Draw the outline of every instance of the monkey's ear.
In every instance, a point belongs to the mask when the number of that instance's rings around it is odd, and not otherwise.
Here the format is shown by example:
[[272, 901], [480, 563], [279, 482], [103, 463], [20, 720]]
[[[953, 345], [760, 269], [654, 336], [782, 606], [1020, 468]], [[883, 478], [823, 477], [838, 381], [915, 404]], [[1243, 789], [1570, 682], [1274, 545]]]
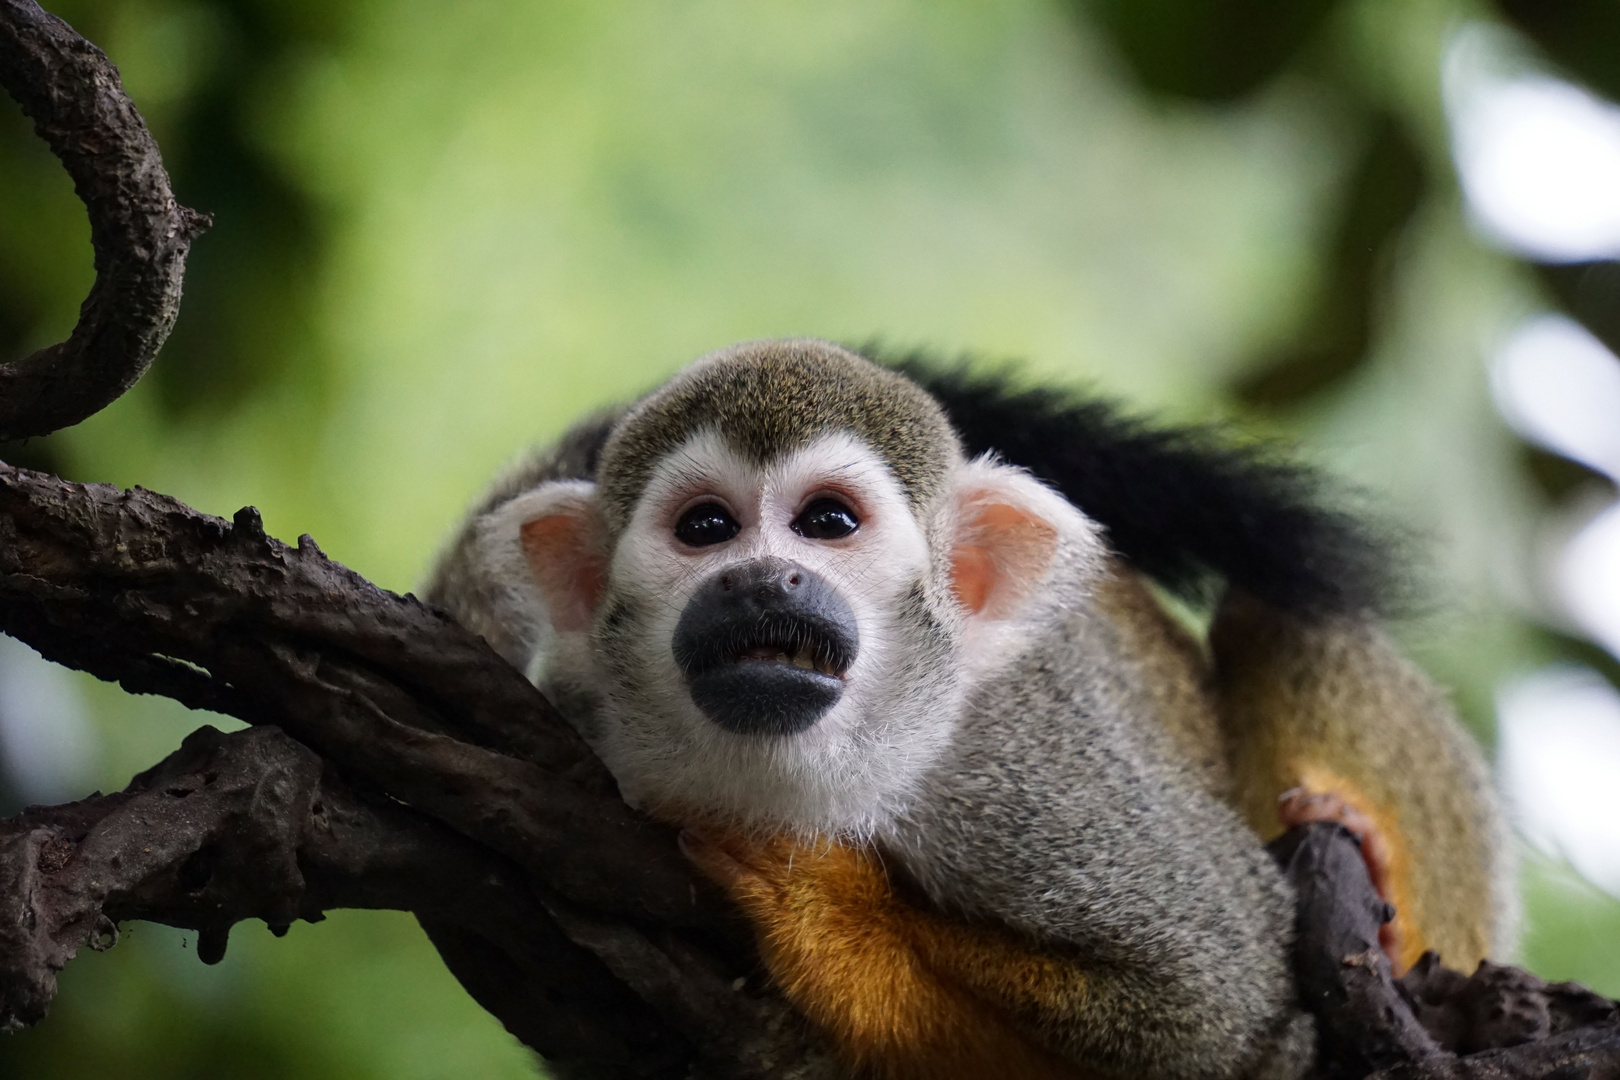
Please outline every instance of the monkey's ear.
[[1061, 542], [1075, 540], [1087, 554], [1099, 546], [1094, 525], [1061, 497], [1023, 471], [984, 457], [966, 464], [958, 473], [952, 494], [953, 532], [951, 558], [951, 583], [957, 599], [970, 615], [989, 620], [1010, 619], [1047, 579]]
[[586, 481], [557, 481], [547, 483], [513, 500], [502, 515], [508, 523], [516, 524], [519, 547], [528, 572], [541, 592], [552, 627], [560, 634], [587, 630], [606, 582], [609, 557], [607, 532], [593, 485]]

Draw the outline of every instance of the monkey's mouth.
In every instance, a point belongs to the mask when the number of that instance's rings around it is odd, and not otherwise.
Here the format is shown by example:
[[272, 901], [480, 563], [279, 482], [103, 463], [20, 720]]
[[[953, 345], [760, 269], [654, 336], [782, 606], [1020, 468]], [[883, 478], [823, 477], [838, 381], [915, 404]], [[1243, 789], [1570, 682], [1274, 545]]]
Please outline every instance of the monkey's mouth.
[[807, 613], [775, 613], [768, 619], [731, 622], [700, 638], [687, 638], [675, 651], [675, 658], [686, 679], [694, 704], [717, 725], [740, 734], [791, 734], [808, 728], [841, 697], [855, 654], [855, 642], [842, 629]]
[[734, 652], [731, 663], [769, 663], [786, 664], [805, 671], [813, 671], [822, 675], [844, 679], [849, 664], [831, 644], [813, 644], [802, 640], [790, 642], [765, 642], [745, 646]]
[[842, 681], [854, 659], [854, 646], [841, 630], [811, 615], [793, 613], [741, 624], [734, 623], [676, 650], [676, 659], [684, 674], [690, 679], [717, 669], [740, 665], [780, 665]]

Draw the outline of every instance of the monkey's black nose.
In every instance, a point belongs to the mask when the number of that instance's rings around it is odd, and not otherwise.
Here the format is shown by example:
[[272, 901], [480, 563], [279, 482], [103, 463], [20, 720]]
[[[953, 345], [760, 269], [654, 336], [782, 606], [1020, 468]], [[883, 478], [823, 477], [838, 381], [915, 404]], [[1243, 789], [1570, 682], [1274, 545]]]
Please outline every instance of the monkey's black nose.
[[828, 581], [806, 568], [779, 558], [764, 558], [718, 571], [699, 587], [683, 611], [674, 633], [673, 652], [696, 706], [717, 725], [740, 734], [792, 734], [809, 728], [843, 693], [843, 677], [855, 658], [859, 637], [853, 611]]

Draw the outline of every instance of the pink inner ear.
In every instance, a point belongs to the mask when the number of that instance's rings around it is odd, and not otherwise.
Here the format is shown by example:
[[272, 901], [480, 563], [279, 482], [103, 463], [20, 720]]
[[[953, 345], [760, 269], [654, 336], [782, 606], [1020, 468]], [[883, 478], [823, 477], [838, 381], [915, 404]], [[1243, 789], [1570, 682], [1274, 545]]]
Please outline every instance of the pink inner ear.
[[1056, 548], [1057, 528], [1029, 510], [1002, 502], [976, 502], [968, 499], [960, 532], [961, 538], [952, 551], [952, 587], [959, 602], [972, 614], [994, 619], [1011, 616], [1045, 576]]
[[606, 583], [607, 561], [600, 549], [595, 524], [583, 509], [578, 512], [560, 512], [536, 518], [524, 523], [520, 530], [521, 541], [527, 560], [544, 596], [553, 626], [560, 633], [588, 630], [596, 606]]

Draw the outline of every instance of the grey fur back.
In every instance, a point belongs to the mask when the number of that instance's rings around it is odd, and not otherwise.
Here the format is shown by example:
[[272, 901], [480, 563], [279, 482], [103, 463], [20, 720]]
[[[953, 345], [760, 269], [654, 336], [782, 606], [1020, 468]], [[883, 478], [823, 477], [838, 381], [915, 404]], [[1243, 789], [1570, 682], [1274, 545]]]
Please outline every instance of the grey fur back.
[[1097, 990], [1094, 1009], [1107, 1010], [1083, 1030], [1035, 1030], [1048, 1045], [1075, 1058], [1138, 1075], [1216, 1077], [1298, 1074], [1302, 1050], [1296, 1045], [1303, 1018], [1294, 1007], [1289, 958], [1294, 907], [1290, 892], [1256, 836], [1179, 761], [1157, 719], [1148, 689], [1105, 612], [1093, 605], [1080, 609], [972, 697], [951, 751], [927, 778], [917, 803], [887, 842], [892, 854], [936, 904], [965, 916], [999, 921], [1037, 941], [1071, 946]]

